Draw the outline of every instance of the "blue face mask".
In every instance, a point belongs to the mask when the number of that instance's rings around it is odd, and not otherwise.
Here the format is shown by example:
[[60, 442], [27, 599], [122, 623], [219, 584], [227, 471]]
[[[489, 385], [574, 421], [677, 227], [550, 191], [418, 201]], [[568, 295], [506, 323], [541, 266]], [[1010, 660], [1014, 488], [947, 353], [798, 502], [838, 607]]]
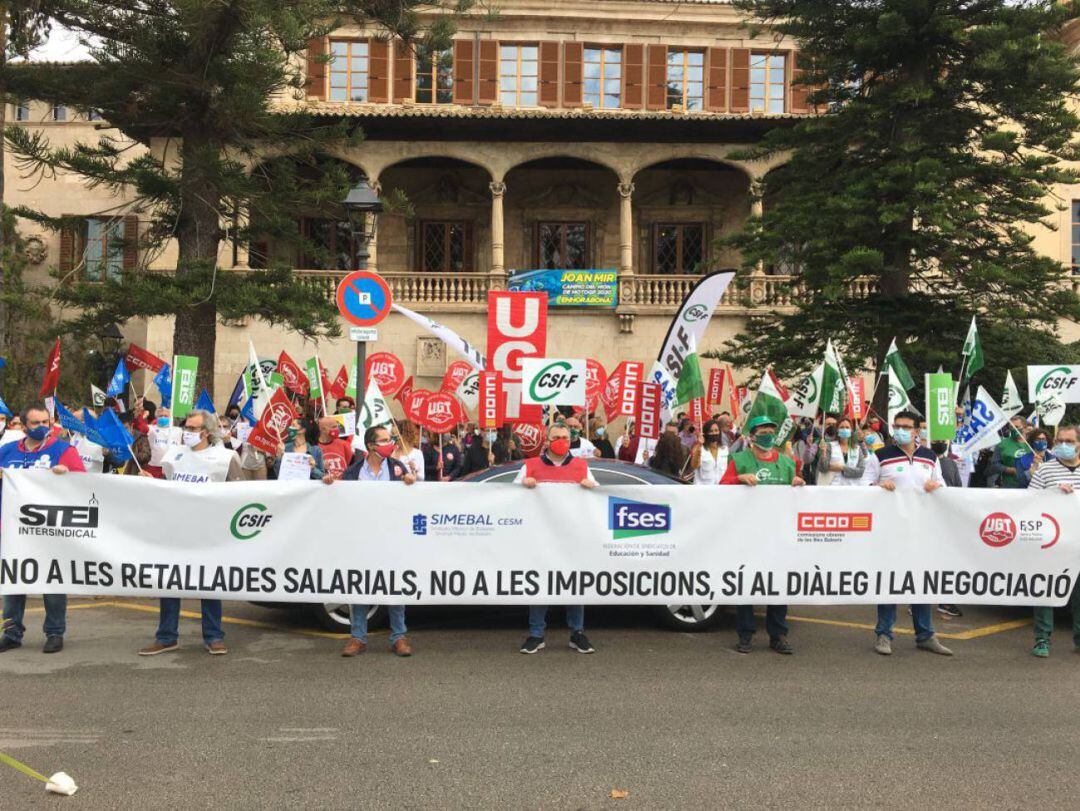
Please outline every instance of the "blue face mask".
[[851, 438], [852, 433], [851, 429], [840, 428], [842, 429], [838, 429], [837, 434], [840, 439], [846, 440]]
[[157, 417], [156, 422], [157, 426], [161, 428], [165, 428], [169, 427], [170, 423], [170, 417]]
[[1036, 440], [1031, 443], [1033, 450], [1040, 452], [1042, 452], [1046, 450], [1048, 446], [1048, 441], [1044, 439], [1042, 440]]
[[904, 428], [897, 428], [893, 430], [893, 438], [897, 445], [903, 446], [911, 443], [912, 439], [912, 429]]
[[597, 428], [595, 432], [598, 437], [600, 437], [604, 436], [605, 430], [605, 428], [601, 426]]
[[1060, 460], [1065, 461], [1073, 461], [1077, 456], [1077, 449], [1075, 445], [1060, 443], [1054, 446], [1053, 451], [1054, 455]]
[[864, 439], [866, 446], [872, 446], [877, 444], [879, 440], [878, 436], [874, 433], [870, 433], [865, 435]]
[[45, 440], [49, 433], [49, 425], [39, 425], [26, 431], [26, 436], [35, 441], [38, 442]]

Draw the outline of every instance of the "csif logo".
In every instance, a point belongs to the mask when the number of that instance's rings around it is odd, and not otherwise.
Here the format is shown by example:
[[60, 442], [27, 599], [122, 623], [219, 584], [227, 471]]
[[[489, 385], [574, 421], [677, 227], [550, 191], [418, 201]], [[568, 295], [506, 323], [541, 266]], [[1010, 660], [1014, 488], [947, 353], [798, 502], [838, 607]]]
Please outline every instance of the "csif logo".
[[551, 401], [565, 390], [573, 386], [579, 379], [579, 375], [572, 371], [573, 365], [566, 361], [560, 360], [553, 362], [542, 368], [532, 381], [529, 388], [529, 393], [533, 402], [540, 403]]
[[683, 319], [688, 322], [695, 322], [709, 317], [709, 310], [704, 304], [694, 304], [687, 308], [683, 314]]
[[267, 512], [267, 507], [260, 503], [249, 503], [239, 508], [234, 514], [230, 522], [230, 531], [233, 537], [238, 540], [249, 540], [257, 536], [265, 529], [272, 519], [272, 514]]
[[612, 538], [616, 540], [670, 532], [672, 523], [670, 506], [666, 504], [653, 504], [614, 497], [608, 497], [608, 527], [612, 532]]

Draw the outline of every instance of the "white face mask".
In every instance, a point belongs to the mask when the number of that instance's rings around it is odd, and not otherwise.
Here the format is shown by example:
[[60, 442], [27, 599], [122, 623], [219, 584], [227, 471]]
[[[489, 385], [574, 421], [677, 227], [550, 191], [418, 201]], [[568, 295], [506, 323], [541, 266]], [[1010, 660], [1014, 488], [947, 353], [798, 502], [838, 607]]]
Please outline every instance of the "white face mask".
[[184, 446], [191, 447], [197, 446], [202, 440], [201, 432], [184, 430], [182, 434], [182, 442]]

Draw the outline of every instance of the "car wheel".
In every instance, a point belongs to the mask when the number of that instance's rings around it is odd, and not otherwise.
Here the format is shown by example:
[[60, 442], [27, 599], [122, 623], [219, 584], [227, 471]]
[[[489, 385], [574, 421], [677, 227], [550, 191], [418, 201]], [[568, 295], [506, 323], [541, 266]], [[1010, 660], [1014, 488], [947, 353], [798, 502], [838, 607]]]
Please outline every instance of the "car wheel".
[[[325, 603], [312, 605], [312, 614], [322, 627], [329, 631], [339, 633], [349, 633], [351, 625], [350, 605], [346, 603]], [[384, 606], [368, 606], [368, 623], [369, 629], [383, 625], [388, 617]]]
[[657, 614], [663, 624], [672, 629], [685, 632], [700, 632], [711, 628], [720, 621], [722, 605], [716, 604], [671, 604], [656, 607]]

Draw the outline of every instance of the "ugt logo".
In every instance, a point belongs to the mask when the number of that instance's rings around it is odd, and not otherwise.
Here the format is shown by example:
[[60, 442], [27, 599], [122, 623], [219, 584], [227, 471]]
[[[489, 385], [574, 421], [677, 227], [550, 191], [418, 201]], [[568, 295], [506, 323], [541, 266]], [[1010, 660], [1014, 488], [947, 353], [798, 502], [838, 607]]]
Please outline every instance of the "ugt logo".
[[412, 518], [412, 531], [414, 535], [423, 536], [427, 535], [427, 516], [424, 514], [415, 514]]
[[613, 539], [618, 540], [668, 532], [671, 527], [671, 513], [670, 506], [665, 504], [652, 504], [614, 497], [608, 497], [609, 526]]

